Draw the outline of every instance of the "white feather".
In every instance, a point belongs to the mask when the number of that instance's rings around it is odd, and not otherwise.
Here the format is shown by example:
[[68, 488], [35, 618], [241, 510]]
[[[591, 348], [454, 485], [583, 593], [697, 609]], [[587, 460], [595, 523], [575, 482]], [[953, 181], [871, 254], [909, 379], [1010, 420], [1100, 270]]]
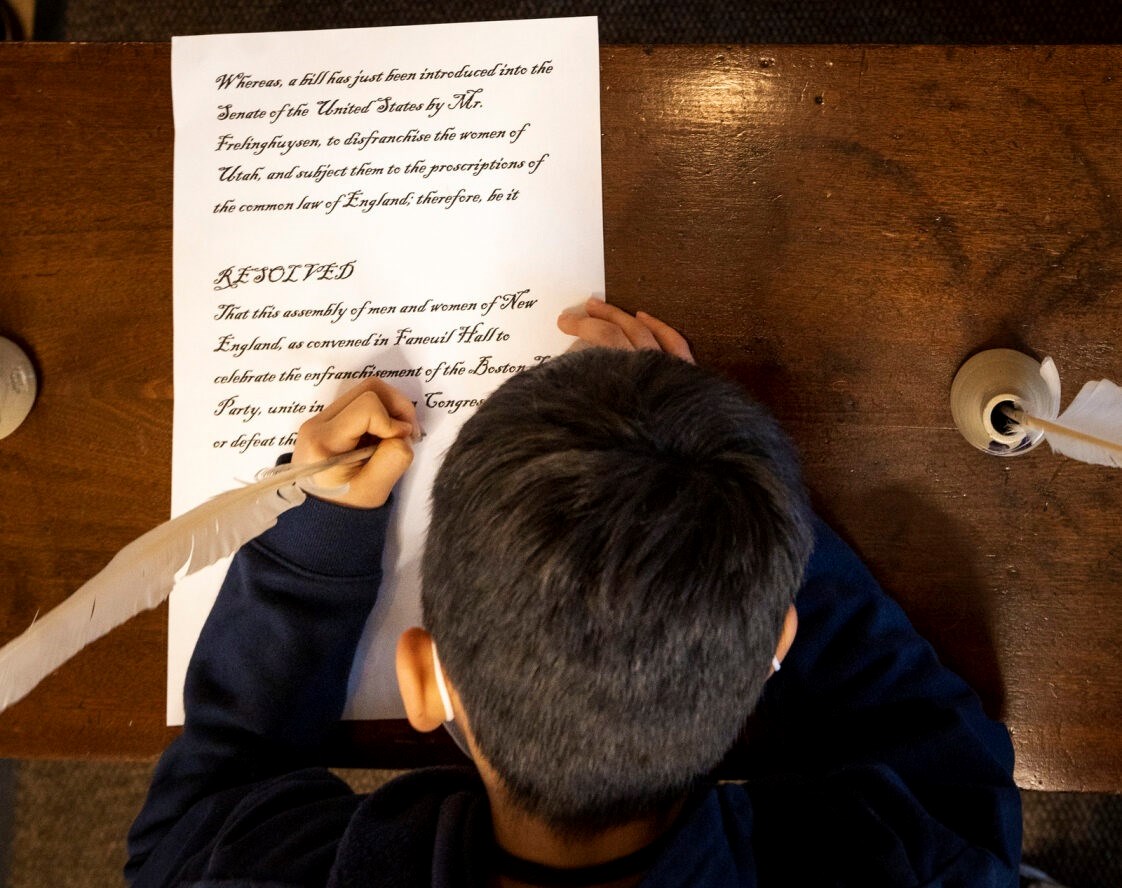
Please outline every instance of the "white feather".
[[1051, 403], [1055, 406], [1043, 417], [1047, 419], [1054, 419], [1058, 414], [1061, 401], [1061, 385], [1058, 370], [1052, 358], [1048, 356], [1041, 362], [1040, 374], [1048, 388], [1051, 398]]
[[1054, 452], [1088, 463], [1122, 467], [1122, 388], [1106, 379], [1087, 383], [1065, 411], [1056, 419], [1036, 417], [1021, 411], [1011, 411], [1012, 418], [1024, 427], [1041, 431]]
[[303, 502], [307, 491], [316, 491], [312, 476], [330, 467], [366, 460], [375, 448], [367, 447], [310, 464], [267, 471], [259, 481], [218, 495], [190, 511], [151, 530], [120, 550], [103, 570], [45, 616], [36, 620], [25, 632], [0, 649], [0, 712], [26, 695], [45, 677], [90, 643], [143, 610], [154, 608], [165, 600], [179, 577], [195, 572], [228, 555], [276, 524], [281, 513]]

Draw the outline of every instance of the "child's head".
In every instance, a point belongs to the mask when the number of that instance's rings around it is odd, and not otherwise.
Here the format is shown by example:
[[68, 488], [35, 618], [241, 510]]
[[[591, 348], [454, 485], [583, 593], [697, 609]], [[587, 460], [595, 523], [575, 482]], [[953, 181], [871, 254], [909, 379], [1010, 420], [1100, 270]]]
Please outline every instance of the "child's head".
[[475, 742], [516, 805], [565, 831], [593, 831], [646, 814], [677, 798], [725, 755], [761, 693], [784, 619], [801, 579], [810, 546], [809, 516], [793, 450], [773, 419], [728, 382], [664, 353], [592, 349], [559, 358], [508, 380], [467, 422], [447, 455], [434, 486], [431, 523], [423, 566], [423, 617], [465, 709]]

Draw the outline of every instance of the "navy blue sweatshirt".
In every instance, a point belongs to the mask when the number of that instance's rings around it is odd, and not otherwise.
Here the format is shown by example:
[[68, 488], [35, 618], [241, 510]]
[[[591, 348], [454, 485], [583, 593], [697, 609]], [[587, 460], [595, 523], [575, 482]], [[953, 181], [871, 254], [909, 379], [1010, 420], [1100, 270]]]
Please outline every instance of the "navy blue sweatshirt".
[[[474, 768], [436, 768], [413, 771], [362, 797], [312, 759], [315, 749], [342, 712], [351, 661], [378, 591], [388, 508], [363, 511], [310, 499], [237, 554], [193, 655], [185, 688], [186, 726], [156, 767], [148, 798], [130, 833], [126, 879], [137, 887], [174, 885], [279, 888], [283, 886], [485, 886], [493, 847], [487, 796]], [[814, 554], [796, 603], [800, 630], [780, 672], [769, 680], [753, 726], [751, 780], [702, 788], [688, 804], [643, 882], [645, 888], [660, 886], [1016, 886], [1020, 850], [1021, 800], [1012, 778], [1013, 753], [1006, 728], [986, 718], [972, 689], [945, 667], [841, 539], [819, 523]]]

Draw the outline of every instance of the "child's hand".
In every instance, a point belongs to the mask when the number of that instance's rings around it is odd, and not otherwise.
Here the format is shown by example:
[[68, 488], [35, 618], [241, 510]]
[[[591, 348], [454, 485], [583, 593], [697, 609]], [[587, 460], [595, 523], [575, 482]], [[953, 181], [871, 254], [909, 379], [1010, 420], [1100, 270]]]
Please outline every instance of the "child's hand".
[[329, 489], [349, 484], [347, 491], [337, 496], [318, 494], [321, 498], [357, 508], [374, 508], [384, 505], [393, 487], [412, 462], [413, 454], [411, 440], [418, 428], [414, 406], [408, 398], [378, 378], [370, 378], [347, 392], [319, 413], [301, 424], [293, 454], [293, 464], [307, 464], [378, 441], [376, 451], [367, 462], [334, 468], [319, 474], [314, 479], [317, 485]]
[[585, 306], [587, 317], [571, 312], [563, 312], [556, 321], [562, 332], [575, 336], [588, 345], [609, 347], [627, 350], [654, 350], [663, 351], [694, 364], [694, 359], [687, 342], [677, 331], [663, 322], [643, 312], [639, 312], [634, 316], [595, 297], [589, 299]]

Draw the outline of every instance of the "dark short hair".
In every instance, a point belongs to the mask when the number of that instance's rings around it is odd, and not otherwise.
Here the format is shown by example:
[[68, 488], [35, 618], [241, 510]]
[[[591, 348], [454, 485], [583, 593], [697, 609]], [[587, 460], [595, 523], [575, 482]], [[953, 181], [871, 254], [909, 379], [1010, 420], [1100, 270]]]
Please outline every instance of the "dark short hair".
[[728, 752], [760, 695], [787, 611], [801, 582], [811, 543], [809, 512], [793, 448], [772, 417], [727, 380], [663, 353], [589, 349], [555, 359], [507, 380], [464, 425], [438, 472], [432, 495], [432, 518], [423, 561], [423, 618], [464, 705], [477, 745], [518, 806], [567, 832], [595, 831], [656, 810], [684, 793]]

